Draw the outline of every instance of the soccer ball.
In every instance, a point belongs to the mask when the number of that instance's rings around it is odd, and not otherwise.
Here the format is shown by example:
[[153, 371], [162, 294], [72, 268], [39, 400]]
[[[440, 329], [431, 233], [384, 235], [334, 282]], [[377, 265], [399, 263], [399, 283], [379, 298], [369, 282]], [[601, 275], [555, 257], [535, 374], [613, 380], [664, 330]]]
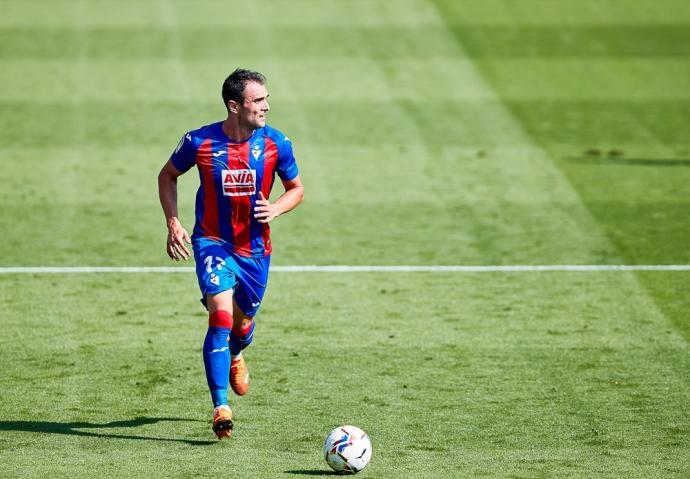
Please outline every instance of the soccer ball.
[[337, 428], [330, 432], [325, 441], [323, 448], [325, 459], [329, 466], [335, 471], [339, 473], [355, 473], [363, 469], [370, 461], [372, 454], [372, 445], [368, 435], [364, 431], [354, 426], [346, 425]]

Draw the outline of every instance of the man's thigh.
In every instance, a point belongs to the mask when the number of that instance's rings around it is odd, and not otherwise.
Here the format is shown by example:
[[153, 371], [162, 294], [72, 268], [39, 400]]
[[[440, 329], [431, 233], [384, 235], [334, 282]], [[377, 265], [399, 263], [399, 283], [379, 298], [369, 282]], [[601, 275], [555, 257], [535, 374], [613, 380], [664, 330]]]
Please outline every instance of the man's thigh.
[[201, 239], [194, 242], [193, 247], [196, 264], [196, 272], [200, 290], [202, 294], [202, 303], [206, 303], [208, 296], [217, 296], [223, 293], [227, 293], [219, 298], [219, 300], [229, 296], [231, 308], [232, 292], [237, 284], [237, 276], [236, 272], [232, 267], [232, 262], [228, 263], [227, 259], [230, 254], [222, 244], [209, 240]]

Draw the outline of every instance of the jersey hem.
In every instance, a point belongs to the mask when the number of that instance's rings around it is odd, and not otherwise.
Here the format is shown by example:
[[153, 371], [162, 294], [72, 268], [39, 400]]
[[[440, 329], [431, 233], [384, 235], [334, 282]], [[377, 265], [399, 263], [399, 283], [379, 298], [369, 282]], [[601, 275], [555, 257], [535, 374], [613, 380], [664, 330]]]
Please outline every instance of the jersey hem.
[[219, 237], [212, 236], [206, 235], [201, 235], [193, 234], [191, 238], [192, 242], [203, 239], [206, 240], [213, 241], [224, 246], [228, 246], [232, 253], [242, 257], [253, 258], [261, 258], [270, 257], [272, 253], [272, 248], [264, 249], [263, 251], [257, 252], [248, 251], [243, 249], [239, 249], [233, 246], [232, 243], [225, 240]]

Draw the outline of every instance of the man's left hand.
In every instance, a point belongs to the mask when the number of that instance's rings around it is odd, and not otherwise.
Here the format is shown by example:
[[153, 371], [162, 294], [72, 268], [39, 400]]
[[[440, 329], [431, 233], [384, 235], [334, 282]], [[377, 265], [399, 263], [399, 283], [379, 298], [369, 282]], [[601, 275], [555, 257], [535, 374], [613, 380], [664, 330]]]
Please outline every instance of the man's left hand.
[[254, 218], [255, 217], [259, 223], [268, 223], [272, 220], [277, 217], [281, 214], [279, 207], [275, 204], [271, 204], [264, 196], [262, 192], [259, 192], [259, 198], [256, 202]]

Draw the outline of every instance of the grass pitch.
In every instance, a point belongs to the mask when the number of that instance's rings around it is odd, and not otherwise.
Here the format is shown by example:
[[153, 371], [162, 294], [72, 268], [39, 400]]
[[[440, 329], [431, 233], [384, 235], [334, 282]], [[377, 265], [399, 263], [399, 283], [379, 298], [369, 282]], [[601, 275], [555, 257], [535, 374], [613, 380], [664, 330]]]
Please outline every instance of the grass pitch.
[[[308, 198], [298, 210], [274, 222], [274, 264], [689, 264], [690, 199], [690, 10], [685, 1], [398, 1], [128, 2], [124, 1], [0, 1], [0, 100], [1, 266], [168, 265], [154, 177], [184, 130], [222, 118], [221, 80], [238, 65], [266, 73], [272, 101], [271, 123], [293, 138]], [[210, 407], [200, 352], [206, 323], [192, 274], [0, 275], [0, 477], [310, 477], [330, 474], [319, 452], [327, 431], [346, 422], [364, 428], [373, 438], [374, 456], [362, 477], [687, 477], [690, 473], [689, 272], [461, 273], [273, 273], [248, 359], [254, 383], [249, 395], [233, 402], [237, 432], [230, 442], [217, 443], [210, 430]], [[195, 174], [180, 179], [182, 220], [191, 228]]]

